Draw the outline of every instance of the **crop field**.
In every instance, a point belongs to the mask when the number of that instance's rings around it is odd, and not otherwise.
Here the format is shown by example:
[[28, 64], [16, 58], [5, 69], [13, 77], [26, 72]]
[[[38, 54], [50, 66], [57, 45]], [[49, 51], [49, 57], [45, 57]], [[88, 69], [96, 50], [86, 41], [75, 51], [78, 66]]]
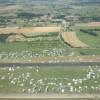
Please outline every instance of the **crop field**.
[[5, 6], [4, 8], [0, 7], [0, 13], [2, 10], [2, 12], [6, 11], [19, 9], [21, 7], [18, 5], [13, 5], [11, 6]]
[[[42, 56], [40, 57], [49, 56], [61, 56], [68, 55], [72, 52], [69, 47], [60, 40], [58, 35], [60, 34], [56, 33], [49, 33], [45, 34], [43, 32], [41, 36], [41, 33], [40, 35], [30, 36], [31, 35], [25, 37], [26, 41], [20, 42], [3, 42], [5, 41], [2, 39], [0, 39], [4, 41], [1, 41], [0, 44], [0, 59], [6, 59], [4, 60], [11, 59], [15, 59], [13, 58], [17, 59], [19, 58], [28, 59], [26, 58], [30, 59], [35, 56]], [[13, 37], [12, 39], [14, 39]], [[31, 37], [33, 38], [30, 38]]]
[[[65, 43], [59, 38], [59, 34], [57, 33], [48, 33], [44, 34], [44, 32], [41, 36], [41, 33], [39, 36], [34, 33], [35, 35], [35, 36], [31, 34], [28, 35], [30, 36], [24, 35], [26, 36], [25, 41], [19, 42], [15, 41], [17, 42], [2, 42], [5, 40], [0, 39], [1, 40], [0, 45], [0, 58], [1, 60], [14, 59], [16, 60], [20, 58], [21, 59], [31, 59], [31, 58], [36, 56], [36, 57], [38, 56], [43, 57], [48, 56], [52, 57], [50, 56], [58, 56], [56, 57], [63, 56], [71, 56], [88, 55], [100, 55], [100, 51], [99, 44], [100, 44], [99, 33], [97, 37], [90, 35], [86, 33], [81, 32], [77, 32], [77, 35], [81, 41], [85, 43], [91, 47], [87, 48], [72, 48]], [[5, 41], [9, 41], [9, 39], [13, 41], [14, 41], [16, 40], [12, 37], [10, 37]], [[86, 39], [87, 36], [90, 39]], [[33, 38], [30, 38], [31, 37]]]
[[[100, 0], [0, 0], [0, 98], [3, 96], [13, 96], [17, 94], [21, 96], [26, 95], [30, 96], [47, 95], [53, 96], [54, 95], [59, 95], [65, 96], [70, 94], [75, 96], [79, 95], [82, 96], [85, 94], [89, 95], [93, 94], [100, 95]], [[96, 100], [98, 100], [99, 96]], [[84, 99], [79, 99], [82, 100]]]
[[60, 94], [71, 93], [100, 93], [100, 66], [96, 66], [98, 65], [94, 66], [84, 66], [77, 67], [67, 66], [63, 67], [59, 66], [60, 67], [55, 67], [51, 66], [51, 67], [46, 66], [44, 67], [35, 66], [29, 67], [31, 66], [25, 67], [21, 66], [15, 67], [1, 67], [0, 70], [0, 93], [19, 93], [34, 94], [38, 94], [36, 93], [43, 94], [51, 94], [56, 93]]
[[80, 27], [81, 26], [85, 27], [83, 26], [87, 27], [86, 26], [90, 27], [88, 26], [93, 27], [99, 27], [100, 26], [100, 22], [91, 22], [87, 23], [77, 24], [76, 25]]
[[[27, 28], [17, 29], [19, 28], [14, 27], [13, 30], [12, 30], [9, 28], [0, 28], [2, 32], [6, 33], [7, 32], [9, 33], [10, 31], [14, 32], [14, 30], [14, 29], [15, 28], [16, 32], [19, 30], [20, 31], [18, 35], [18, 33], [6, 34], [0, 34], [1, 35], [0, 38], [0, 58], [1, 60], [14, 59], [16, 60], [20, 58], [21, 59], [26, 59], [28, 60], [32, 58], [33, 57], [38, 56], [42, 57], [49, 56], [72, 56], [89, 55], [100, 55], [100, 50], [99, 46], [100, 42], [99, 35], [100, 35], [99, 33], [100, 31], [98, 26], [78, 26], [76, 24], [75, 28], [76, 34], [66, 34], [69, 36], [65, 36], [64, 34], [63, 38], [66, 38], [67, 42], [71, 42], [69, 43], [72, 44], [74, 43], [73, 48], [68, 45], [68, 43], [66, 44], [60, 37], [58, 32], [59, 32], [61, 28], [59, 27], [49, 27], [46, 29], [44, 29], [48, 27], [43, 27], [31, 28]], [[75, 48], [80, 46], [78, 43], [82, 43], [81, 44], [81, 47], [86, 46], [83, 48]], [[46, 31], [44, 32], [40, 32], [42, 31]], [[89, 48], [86, 47], [90, 46], [89, 47]], [[35, 29], [35, 32], [32, 31], [34, 31]], [[67, 33], [69, 32], [64, 32]], [[86, 38], [88, 37], [89, 39]], [[41, 29], [43, 28], [43, 30]], [[39, 29], [41, 30], [38, 30]], [[22, 32], [24, 33], [21, 33]], [[21, 42], [18, 42], [19, 41]]]
[[83, 48], [90, 47], [78, 39], [75, 32], [64, 32], [66, 33], [62, 33], [62, 38], [63, 36], [64, 41], [73, 47], [77, 47], [75, 48], [79, 47], [77, 48]]
[[[80, 23], [74, 26], [73, 28], [76, 33], [77, 38], [90, 47], [86, 48], [74, 48], [74, 51], [76, 51], [80, 53], [80, 55], [100, 55], [100, 44], [99, 46], [100, 42], [100, 33], [99, 35], [100, 31], [99, 22], [93, 22], [89, 23], [85, 23], [85, 24]], [[97, 24], [96, 26], [94, 25]]]
[[49, 32], [47, 33], [52, 32], [58, 32], [62, 29], [59, 27], [28, 27], [30, 28], [26, 27], [28, 28], [23, 28], [11, 27], [7, 27], [5, 28], [0, 28], [0, 33], [7, 33], [5, 34], [9, 33], [7, 34], [12, 33], [28, 33], [26, 34], [30, 33], [34, 33], [38, 32], [39, 34], [39, 32], [43, 33], [44, 32]]
[[[72, 35], [70, 34], [67, 36], [63, 35], [65, 36], [62, 38], [66, 38], [67, 42], [70, 42], [72, 45], [74, 42], [74, 48], [71, 47], [63, 41], [60, 37], [58, 32], [59, 32], [61, 28], [59, 27], [47, 27], [49, 28], [49, 32], [47, 32], [48, 30], [46, 29], [45, 31], [45, 27], [38, 27], [36, 29], [32, 28], [33, 29], [33, 30], [30, 30], [31, 28], [21, 28], [23, 29], [14, 28], [16, 29], [26, 33], [15, 33], [6, 35], [4, 34], [0, 34], [1, 35], [0, 38], [0, 59], [6, 59], [4, 60], [10, 59], [14, 59], [16, 60], [20, 58], [25, 59], [30, 59], [35, 56], [41, 56], [39, 57], [50, 56], [72, 56], [89, 55], [100, 55], [100, 40], [99, 31], [100, 33], [99, 27], [95, 26], [96, 27], [88, 26], [77, 26], [76, 24], [75, 28], [76, 34]], [[10, 31], [14, 32], [14, 29], [12, 30], [8, 28], [5, 29], [8, 29], [4, 31], [5, 28], [1, 28], [1, 31], [6, 33], [7, 30], [8, 34]], [[86, 46], [83, 48], [75, 48], [77, 47], [76, 45], [80, 46], [78, 43], [82, 43], [81, 44], [81, 47]], [[29, 33], [35, 30], [38, 32]], [[40, 32], [41, 30], [45, 32]], [[86, 47], [90, 46], [89, 47], [89, 48]], [[42, 28], [39, 30], [38, 29]], [[54, 31], [56, 32], [51, 32]], [[89, 39], [86, 38], [88, 37]], [[68, 41], [69, 40], [71, 41]], [[19, 41], [21, 42], [18, 42]], [[43, 28], [43, 30], [42, 29]]]
[[[100, 36], [99, 31], [100, 33], [100, 27], [92, 27], [88, 26], [90, 27], [86, 26], [82, 28], [81, 26], [80, 31], [77, 32], [78, 37], [84, 42], [85, 40], [85, 44], [86, 43], [92, 47], [90, 48], [99, 48], [100, 44], [99, 46], [100, 40]], [[86, 39], [86, 37], [88, 38], [90, 39]], [[83, 30], [82, 31], [82, 29], [83, 29]], [[85, 31], [84, 32], [84, 30], [85, 30]]]

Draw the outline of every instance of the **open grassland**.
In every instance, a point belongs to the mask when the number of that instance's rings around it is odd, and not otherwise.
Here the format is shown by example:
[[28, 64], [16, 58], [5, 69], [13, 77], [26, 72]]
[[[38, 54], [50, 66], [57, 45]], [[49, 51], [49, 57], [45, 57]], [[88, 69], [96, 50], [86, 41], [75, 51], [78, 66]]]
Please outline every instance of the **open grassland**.
[[70, 93], [100, 93], [100, 73], [100, 66], [90, 66], [82, 67], [84, 66], [76, 67], [72, 67], [68, 66], [62, 67], [47, 67], [49, 66], [42, 67], [34, 66], [32, 67], [1, 67], [0, 70], [0, 93], [18, 93], [35, 94], [47, 94], [51, 93], [51, 94], [55, 93], [59, 94], [59, 93], [63, 94]]
[[5, 42], [1, 42], [0, 45], [1, 49], [0, 47], [0, 57], [1, 61], [3, 59], [7, 60], [8, 59], [22, 59], [20, 58], [27, 59], [31, 59], [33, 57], [38, 56], [42, 57], [47, 56], [62, 56], [69, 55], [72, 51], [67, 45], [62, 43], [59, 39], [59, 37], [55, 37], [55, 39], [54, 40], [50, 40], [49, 38], [49, 41], [47, 36], [45, 39], [39, 40], [28, 42], [13, 42], [9, 43]]

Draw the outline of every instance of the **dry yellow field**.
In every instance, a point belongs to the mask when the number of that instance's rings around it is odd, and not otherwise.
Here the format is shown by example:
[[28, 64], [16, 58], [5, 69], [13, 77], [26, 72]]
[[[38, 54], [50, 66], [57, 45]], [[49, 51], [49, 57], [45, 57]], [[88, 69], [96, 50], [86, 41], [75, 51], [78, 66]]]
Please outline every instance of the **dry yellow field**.
[[86, 24], [89, 26], [100, 26], [100, 22], [91, 22]]
[[0, 10], [0, 11], [4, 11], [15, 10], [21, 8], [19, 9], [23, 8], [19, 5], [11, 5], [13, 6], [9, 5], [11, 6], [6, 6], [2, 7], [1, 5]]
[[78, 39], [78, 37], [77, 37], [75, 32], [63, 32], [62, 35], [62, 37], [66, 43], [67, 43], [73, 47], [79, 48], [77, 47], [81, 48], [80, 47], [82, 48], [87, 47], [90, 47]]
[[26, 34], [30, 33], [33, 33], [38, 32], [36, 33], [41, 32], [60, 32], [61, 28], [62, 27], [29, 27], [25, 28], [11, 27], [8, 27], [4, 28], [0, 28], [0, 33], [2, 34], [3, 32], [3, 34], [16, 33], [28, 33]]
[[68, 56], [66, 57], [36, 57], [38, 58], [34, 57], [32, 58], [32, 62], [35, 63], [39, 63], [44, 62], [42, 63], [53, 62], [58, 62], [56, 61], [61, 62], [99, 62], [100, 60], [100, 56]]
[[76, 26], [88, 26], [93, 27], [91, 26], [96, 27], [100, 26], [100, 22], [90, 22], [88, 23], [76, 24]]

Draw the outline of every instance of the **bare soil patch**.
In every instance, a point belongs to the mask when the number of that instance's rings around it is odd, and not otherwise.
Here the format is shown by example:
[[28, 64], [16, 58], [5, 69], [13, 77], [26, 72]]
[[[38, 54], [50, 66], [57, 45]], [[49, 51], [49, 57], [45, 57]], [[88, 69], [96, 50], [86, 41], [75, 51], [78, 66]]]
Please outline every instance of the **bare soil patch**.
[[78, 37], [77, 37], [75, 32], [65, 32], [63, 33], [62, 34], [62, 38], [64, 39], [64, 43], [65, 42], [73, 47], [80, 48], [82, 48], [89, 47], [89, 46], [78, 39]]

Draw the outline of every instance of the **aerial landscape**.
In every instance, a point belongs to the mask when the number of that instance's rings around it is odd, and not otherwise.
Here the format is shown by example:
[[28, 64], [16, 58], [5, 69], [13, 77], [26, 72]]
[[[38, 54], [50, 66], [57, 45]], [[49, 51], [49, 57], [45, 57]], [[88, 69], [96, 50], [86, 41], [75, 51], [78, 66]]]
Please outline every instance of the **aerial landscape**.
[[100, 39], [100, 0], [0, 0], [0, 98], [19, 96], [19, 97], [23, 96], [30, 97], [39, 96], [40, 98], [45, 96], [47, 97], [51, 96], [60, 98], [59, 96], [66, 98], [76, 98], [77, 94], [81, 98], [91, 98], [94, 100], [99, 100], [100, 98]]

